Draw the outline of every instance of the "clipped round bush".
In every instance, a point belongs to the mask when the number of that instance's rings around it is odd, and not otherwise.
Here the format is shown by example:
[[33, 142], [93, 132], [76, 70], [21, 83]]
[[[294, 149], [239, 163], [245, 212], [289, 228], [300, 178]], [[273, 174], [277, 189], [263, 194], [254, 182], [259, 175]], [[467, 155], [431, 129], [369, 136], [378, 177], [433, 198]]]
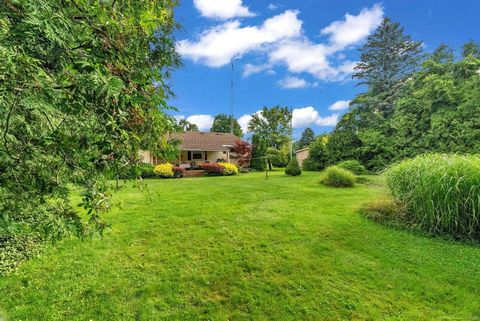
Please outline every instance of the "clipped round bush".
[[404, 207], [408, 214], [407, 219], [419, 227], [432, 233], [448, 235], [453, 237], [480, 240], [480, 156], [464, 156], [452, 154], [426, 154], [404, 161], [389, 168], [385, 173], [388, 186], [395, 201], [400, 205]]
[[156, 166], [155, 165], [154, 171], [156, 174], [162, 178], [170, 178], [174, 177], [173, 166], [172, 164], [168, 163], [163, 163], [165, 164], [160, 164]]
[[350, 171], [344, 169], [337, 166], [330, 166], [325, 171], [325, 175], [321, 182], [325, 185], [333, 187], [353, 187], [355, 183], [356, 176]]
[[337, 166], [344, 169], [349, 171], [357, 175], [360, 175], [367, 174], [367, 170], [366, 169], [359, 161], [355, 160], [348, 160], [340, 162], [335, 166]]
[[236, 165], [229, 163], [222, 163], [222, 164], [224, 168], [224, 175], [234, 175], [238, 174], [239, 171]]
[[296, 176], [301, 175], [301, 169], [298, 163], [298, 161], [296, 157], [292, 157], [285, 170], [285, 174], [291, 176]]

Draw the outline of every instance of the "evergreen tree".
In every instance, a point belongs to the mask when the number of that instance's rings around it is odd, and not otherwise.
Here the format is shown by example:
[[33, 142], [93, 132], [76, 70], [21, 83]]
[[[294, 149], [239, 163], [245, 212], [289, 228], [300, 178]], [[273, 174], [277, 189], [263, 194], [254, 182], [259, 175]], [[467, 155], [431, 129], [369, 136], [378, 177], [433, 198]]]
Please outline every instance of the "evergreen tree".
[[291, 176], [296, 176], [301, 175], [301, 169], [299, 165], [298, 161], [296, 157], [292, 157], [285, 169], [285, 174]]
[[[225, 114], [222, 113], [215, 116], [210, 132], [229, 133], [231, 132], [232, 116], [229, 116]], [[243, 133], [241, 128], [238, 122], [234, 117], [233, 119], [233, 133], [238, 137], [243, 137]]]
[[265, 142], [263, 141], [259, 135], [255, 134], [252, 137], [252, 157], [250, 163], [250, 167], [255, 170], [262, 171], [264, 171], [266, 167], [266, 160], [265, 158], [267, 149], [266, 146]]
[[297, 143], [296, 146], [297, 149], [301, 149], [309, 146], [311, 142], [313, 142], [315, 139], [315, 134], [311, 128], [306, 128], [302, 133], [301, 137]]
[[374, 106], [370, 106], [374, 112], [383, 112], [388, 114], [393, 107], [393, 102], [400, 86], [415, 70], [419, 66], [421, 50], [421, 42], [412, 41], [410, 36], [406, 35], [402, 26], [398, 23], [393, 21], [389, 18], [384, 18], [381, 24], [378, 28], [375, 33], [368, 37], [368, 40], [360, 50], [361, 54], [360, 61], [355, 68], [355, 72], [352, 78], [360, 80], [359, 85], [364, 84], [369, 85], [369, 92], [374, 95], [379, 95], [379, 98]]

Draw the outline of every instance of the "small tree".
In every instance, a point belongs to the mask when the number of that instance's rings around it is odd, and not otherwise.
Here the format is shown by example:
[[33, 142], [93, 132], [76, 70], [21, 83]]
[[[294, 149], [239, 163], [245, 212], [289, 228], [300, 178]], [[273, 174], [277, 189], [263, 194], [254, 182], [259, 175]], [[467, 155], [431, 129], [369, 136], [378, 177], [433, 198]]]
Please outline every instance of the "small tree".
[[298, 161], [296, 157], [292, 157], [285, 170], [285, 174], [291, 176], [296, 176], [301, 175], [301, 170]]
[[264, 171], [266, 167], [266, 162], [265, 158], [266, 154], [266, 146], [265, 142], [261, 139], [259, 135], [254, 134], [252, 138], [252, 155], [250, 163], [250, 167], [255, 170], [262, 171]]
[[328, 136], [324, 135], [317, 137], [317, 139], [310, 144], [308, 157], [304, 160], [303, 165], [303, 169], [309, 171], [318, 171], [324, 169], [327, 163], [328, 159], [327, 146], [328, 140]]
[[245, 168], [249, 167], [251, 158], [252, 156], [252, 147], [249, 143], [242, 140], [236, 140], [234, 149], [237, 156], [237, 162], [240, 167]]

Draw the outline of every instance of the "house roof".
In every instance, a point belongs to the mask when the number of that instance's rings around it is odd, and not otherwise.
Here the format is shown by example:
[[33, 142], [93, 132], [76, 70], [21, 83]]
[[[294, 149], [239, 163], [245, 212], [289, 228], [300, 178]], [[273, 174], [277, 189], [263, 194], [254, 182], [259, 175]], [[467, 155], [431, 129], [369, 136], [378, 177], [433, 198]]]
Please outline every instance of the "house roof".
[[197, 150], [206, 151], [221, 151], [228, 150], [234, 147], [236, 141], [241, 139], [232, 133], [202, 132], [188, 131], [187, 132], [175, 133], [171, 135], [173, 139], [177, 139], [180, 140], [180, 150], [188, 150], [193, 151]]

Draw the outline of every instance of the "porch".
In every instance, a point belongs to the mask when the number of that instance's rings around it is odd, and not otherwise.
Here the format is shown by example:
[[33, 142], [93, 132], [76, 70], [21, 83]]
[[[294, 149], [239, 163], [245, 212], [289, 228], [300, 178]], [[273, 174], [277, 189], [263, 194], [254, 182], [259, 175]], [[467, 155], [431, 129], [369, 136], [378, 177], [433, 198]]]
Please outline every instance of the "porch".
[[188, 170], [200, 169], [203, 164], [208, 163], [226, 162], [230, 163], [233, 159], [234, 160], [229, 149], [224, 150], [210, 151], [194, 150], [180, 150], [178, 157], [178, 165]]

